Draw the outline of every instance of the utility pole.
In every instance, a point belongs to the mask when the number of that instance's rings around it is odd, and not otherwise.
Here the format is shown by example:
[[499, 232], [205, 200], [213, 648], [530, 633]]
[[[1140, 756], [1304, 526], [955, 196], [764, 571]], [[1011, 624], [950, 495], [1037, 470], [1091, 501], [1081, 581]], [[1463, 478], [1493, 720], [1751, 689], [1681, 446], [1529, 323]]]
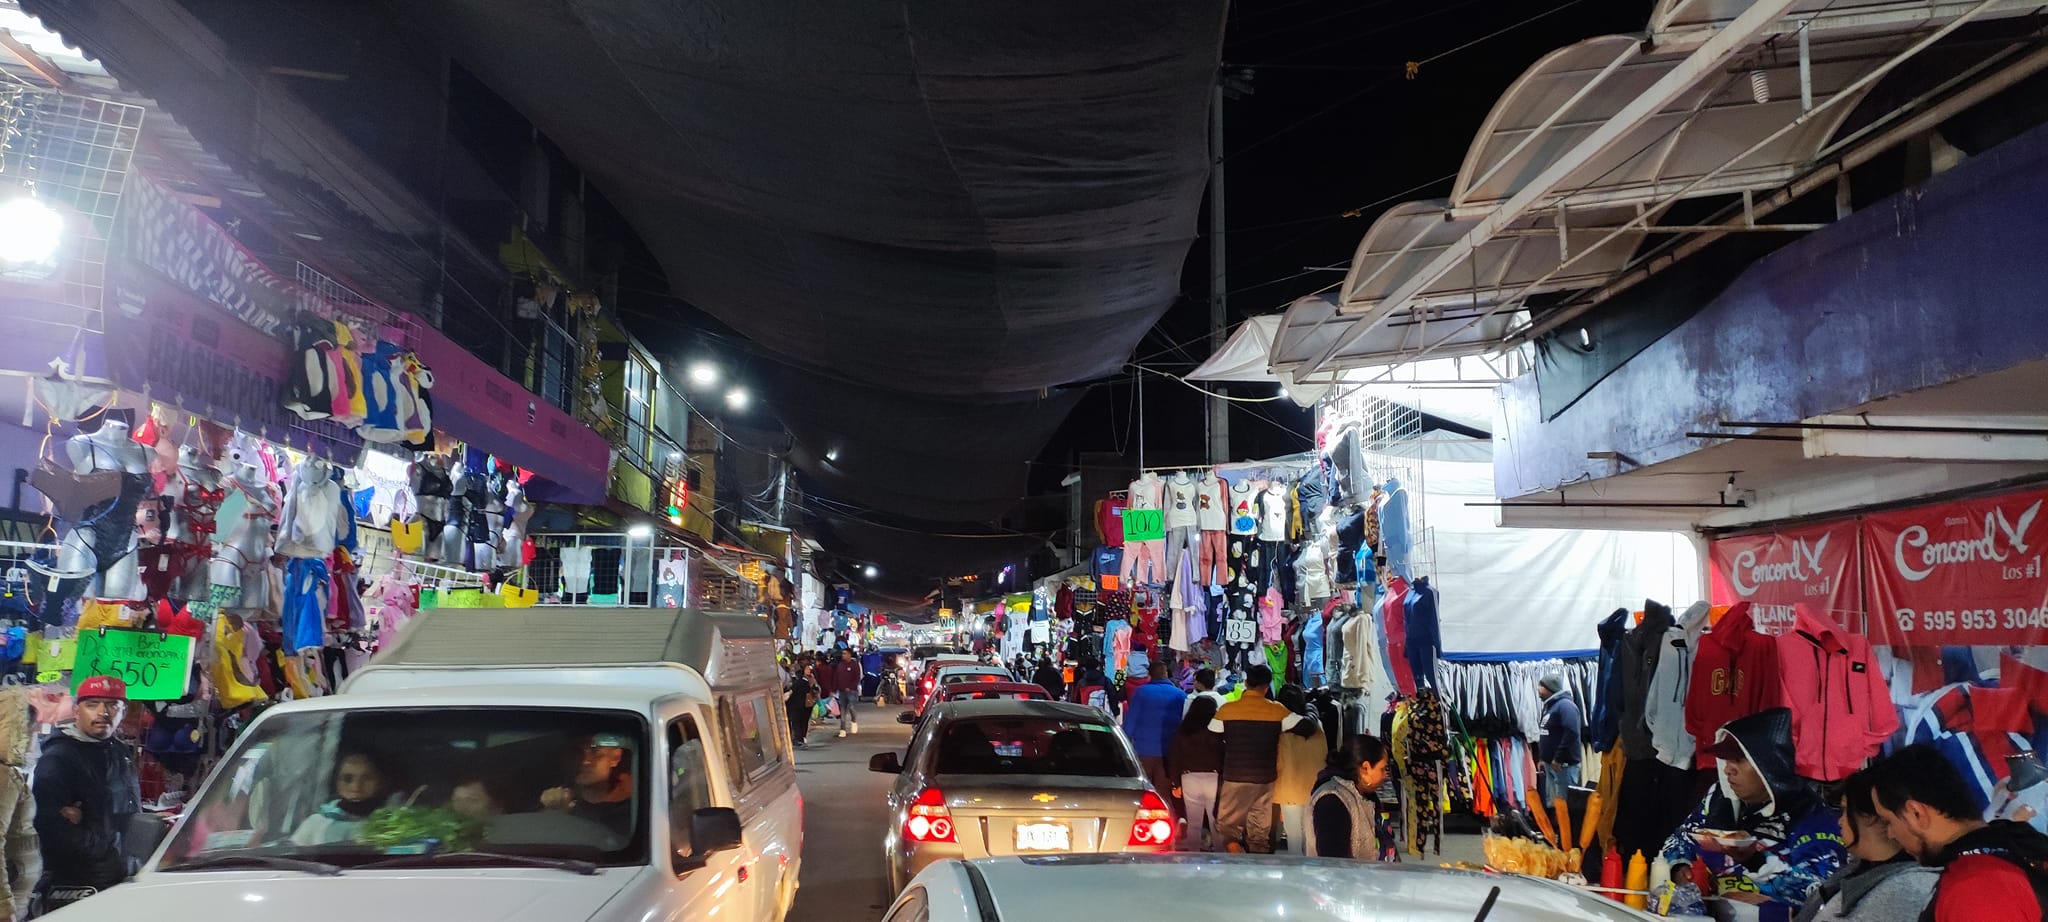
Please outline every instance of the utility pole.
[[[1209, 309], [1211, 354], [1220, 353], [1226, 341], [1228, 325], [1226, 265], [1226, 212], [1224, 126], [1224, 102], [1226, 98], [1240, 99], [1252, 94], [1252, 71], [1247, 68], [1232, 68], [1225, 66], [1213, 88], [1210, 133], [1211, 174], [1209, 186], [1210, 286]], [[1229, 402], [1212, 394], [1207, 400], [1207, 452], [1210, 465], [1222, 464], [1231, 461], [1229, 411]]]

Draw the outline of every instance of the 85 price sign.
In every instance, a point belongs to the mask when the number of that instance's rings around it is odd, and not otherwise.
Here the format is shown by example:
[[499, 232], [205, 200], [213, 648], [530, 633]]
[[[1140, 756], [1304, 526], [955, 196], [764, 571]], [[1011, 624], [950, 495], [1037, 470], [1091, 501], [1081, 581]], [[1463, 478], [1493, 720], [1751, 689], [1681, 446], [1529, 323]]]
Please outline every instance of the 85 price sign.
[[117, 630], [80, 632], [72, 677], [73, 691], [86, 678], [102, 675], [120, 679], [128, 686], [130, 700], [163, 701], [180, 699], [187, 693], [195, 651], [195, 639], [187, 636], [163, 634], [154, 631]]

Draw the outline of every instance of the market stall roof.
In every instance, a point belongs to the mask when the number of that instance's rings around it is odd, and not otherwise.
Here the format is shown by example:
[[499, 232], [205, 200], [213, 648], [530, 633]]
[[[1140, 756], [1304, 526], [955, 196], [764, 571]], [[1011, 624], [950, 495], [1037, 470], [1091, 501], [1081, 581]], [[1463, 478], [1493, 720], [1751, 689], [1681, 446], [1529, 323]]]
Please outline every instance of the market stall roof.
[[1273, 365], [1305, 375], [1345, 367], [1496, 350], [1517, 325], [1509, 318], [1532, 295], [1600, 287], [1626, 269], [1651, 235], [1700, 230], [1659, 223], [1677, 201], [1774, 189], [1821, 160], [1838, 129], [1885, 73], [1966, 21], [2021, 16], [2034, 8], [2018, 2], [1899, 3], [1894, 0], [1662, 0], [1645, 35], [1602, 35], [1559, 50], [1537, 62], [1503, 94], [1473, 140], [1449, 199], [1401, 204], [1380, 217], [1360, 243], [1335, 310], [1296, 303], [1276, 340]]

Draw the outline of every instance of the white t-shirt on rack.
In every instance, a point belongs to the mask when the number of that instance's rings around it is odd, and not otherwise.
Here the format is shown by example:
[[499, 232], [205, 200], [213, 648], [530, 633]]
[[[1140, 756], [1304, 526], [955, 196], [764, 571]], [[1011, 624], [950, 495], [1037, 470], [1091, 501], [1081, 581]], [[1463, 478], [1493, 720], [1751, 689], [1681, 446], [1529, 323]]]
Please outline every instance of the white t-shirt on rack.
[[1209, 472], [1196, 482], [1197, 526], [1205, 531], [1226, 531], [1229, 525], [1228, 502], [1223, 481], [1214, 474]]
[[1178, 472], [1165, 481], [1166, 499], [1164, 510], [1164, 523], [1167, 528], [1192, 528], [1198, 524], [1198, 513], [1196, 507], [1197, 483], [1185, 472]]

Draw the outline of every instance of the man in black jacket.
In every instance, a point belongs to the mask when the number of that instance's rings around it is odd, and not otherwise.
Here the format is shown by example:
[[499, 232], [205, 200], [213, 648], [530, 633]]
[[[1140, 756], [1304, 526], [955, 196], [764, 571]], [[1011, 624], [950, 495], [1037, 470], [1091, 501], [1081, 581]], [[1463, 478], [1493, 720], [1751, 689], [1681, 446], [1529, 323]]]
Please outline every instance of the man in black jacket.
[[124, 840], [130, 819], [140, 810], [138, 780], [131, 748], [115, 736], [126, 709], [126, 686], [120, 679], [97, 675], [83, 681], [77, 690], [76, 720], [63, 724], [46, 742], [34, 771], [35, 826], [41, 841], [45, 872], [38, 890], [44, 913], [123, 882], [131, 871]]

